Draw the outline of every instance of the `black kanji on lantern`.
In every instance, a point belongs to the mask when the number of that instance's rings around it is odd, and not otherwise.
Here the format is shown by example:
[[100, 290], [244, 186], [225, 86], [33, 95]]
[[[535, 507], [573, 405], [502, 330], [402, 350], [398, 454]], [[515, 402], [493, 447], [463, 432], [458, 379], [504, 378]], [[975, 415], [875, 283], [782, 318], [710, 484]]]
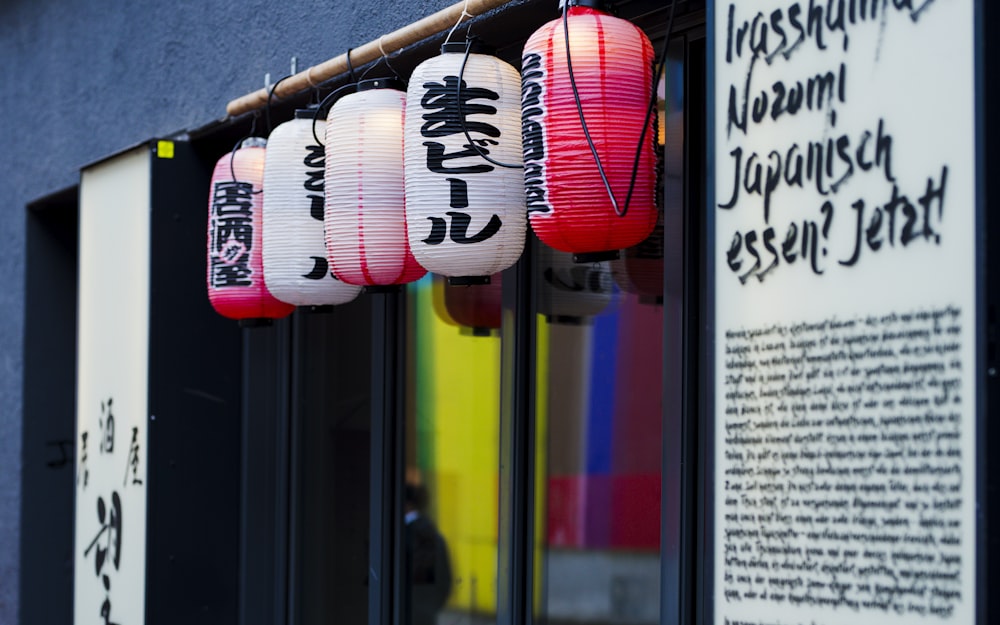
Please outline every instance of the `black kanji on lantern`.
[[210, 253], [212, 285], [216, 287], [251, 286], [251, 278], [250, 256], [253, 243], [253, 183], [236, 181], [226, 181], [215, 183], [212, 208]]
[[[489, 155], [489, 145], [497, 145], [501, 132], [497, 127], [486, 122], [467, 119], [471, 115], [496, 115], [496, 107], [471, 101], [476, 100], [499, 100], [499, 94], [487, 88], [470, 88], [456, 76], [446, 76], [443, 82], [426, 82], [423, 86], [426, 90], [421, 100], [421, 106], [426, 111], [420, 135], [428, 139], [460, 134], [468, 136], [468, 142], [461, 145], [463, 149], [448, 152], [445, 144], [435, 141], [426, 141], [422, 144], [427, 148], [426, 165], [429, 171], [450, 176], [446, 180], [450, 187], [450, 209], [463, 209], [469, 206], [467, 181], [452, 176], [459, 174], [478, 174], [493, 171], [494, 167], [481, 158], [475, 164], [449, 165], [453, 160]], [[495, 235], [503, 224], [495, 213], [481, 232], [468, 237], [467, 230], [472, 218], [467, 213], [454, 210], [444, 213], [452, 219], [450, 237], [455, 243], [464, 244], [479, 243]], [[429, 245], [437, 245], [445, 240], [448, 229], [446, 217], [429, 216], [432, 226], [431, 234], [422, 241]], [[471, 133], [483, 135], [488, 138], [471, 139]]]

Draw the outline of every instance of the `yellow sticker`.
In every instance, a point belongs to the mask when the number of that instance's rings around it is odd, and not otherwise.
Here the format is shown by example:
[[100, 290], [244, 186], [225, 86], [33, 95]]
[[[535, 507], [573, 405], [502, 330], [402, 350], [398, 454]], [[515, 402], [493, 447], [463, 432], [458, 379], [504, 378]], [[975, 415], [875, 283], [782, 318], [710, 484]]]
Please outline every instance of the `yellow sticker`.
[[159, 140], [157, 144], [157, 154], [159, 158], [172, 159], [174, 156], [174, 141]]

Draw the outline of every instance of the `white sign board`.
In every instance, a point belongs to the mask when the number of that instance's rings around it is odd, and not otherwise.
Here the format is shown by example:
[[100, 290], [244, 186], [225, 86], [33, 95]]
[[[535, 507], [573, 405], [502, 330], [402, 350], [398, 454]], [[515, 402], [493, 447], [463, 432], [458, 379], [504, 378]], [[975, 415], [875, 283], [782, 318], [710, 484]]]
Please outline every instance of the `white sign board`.
[[973, 623], [975, 602], [976, 296], [974, 45], [973, 0], [758, 0], [753, 2], [730, 0], [714, 5], [714, 170], [715, 349], [714, 354], [714, 622], [720, 625], [856, 625], [904, 623]]
[[150, 151], [144, 146], [81, 172], [80, 218], [77, 425], [77, 462], [74, 597], [74, 624], [79, 625], [96, 624], [139, 625], [144, 622], [145, 595], [147, 392], [149, 312], [150, 220]]

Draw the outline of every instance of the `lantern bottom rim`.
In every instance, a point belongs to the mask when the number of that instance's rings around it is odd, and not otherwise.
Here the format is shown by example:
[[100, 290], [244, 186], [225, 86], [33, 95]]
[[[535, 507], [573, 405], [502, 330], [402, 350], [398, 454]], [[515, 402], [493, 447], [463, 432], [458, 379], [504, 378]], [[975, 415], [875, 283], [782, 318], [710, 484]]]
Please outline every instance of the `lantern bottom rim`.
[[574, 253], [573, 260], [576, 263], [593, 263], [614, 260], [618, 260], [620, 255], [618, 250], [609, 250], [607, 251], [590, 252], [578, 253]]

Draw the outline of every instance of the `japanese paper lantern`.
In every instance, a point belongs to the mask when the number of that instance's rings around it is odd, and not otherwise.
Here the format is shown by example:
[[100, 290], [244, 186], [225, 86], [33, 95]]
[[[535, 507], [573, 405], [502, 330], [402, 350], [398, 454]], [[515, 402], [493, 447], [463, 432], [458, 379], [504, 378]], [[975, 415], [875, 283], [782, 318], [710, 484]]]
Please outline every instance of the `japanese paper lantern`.
[[[563, 17], [549, 22], [533, 34], [524, 45], [522, 68], [522, 126], [527, 208], [532, 228], [542, 241], [553, 248], [577, 254], [580, 260], [614, 258], [616, 251], [644, 241], [656, 223], [653, 114], [649, 110], [652, 87], [653, 48], [640, 28], [595, 8], [600, 3], [593, 0], [580, 0], [568, 9], [567, 21], [571, 65], [586, 125], [617, 204], [612, 203], [582, 126], [567, 62]], [[638, 149], [639, 157], [631, 199], [628, 192]]]
[[609, 261], [575, 263], [572, 254], [553, 249], [543, 244], [538, 244], [535, 267], [538, 289], [537, 300], [538, 312], [545, 315], [550, 322], [579, 324], [605, 311], [615, 298], [615, 287]]
[[[327, 258], [324, 231], [324, 201], [325, 155], [324, 148], [316, 143], [313, 133], [313, 110], [298, 110], [293, 119], [275, 128], [269, 138], [264, 168], [263, 219], [263, 265], [266, 284], [271, 293], [280, 300], [299, 306], [318, 306], [342, 304], [353, 300], [360, 291], [360, 287], [342, 282], [332, 274]], [[321, 133], [326, 121], [316, 120], [317, 135]]]
[[520, 76], [516, 69], [492, 55], [466, 52], [466, 43], [447, 43], [442, 48], [442, 54], [422, 62], [412, 73], [406, 96], [405, 155], [406, 220], [410, 246], [417, 261], [429, 271], [453, 278], [453, 284], [467, 277], [483, 277], [499, 272], [516, 262], [523, 251], [527, 219], [525, 214], [520, 121]]
[[262, 263], [262, 190], [266, 140], [254, 137], [245, 140], [239, 149], [222, 157], [216, 164], [211, 181], [208, 205], [207, 258], [207, 285], [210, 302], [216, 311], [226, 317], [242, 320], [272, 319], [287, 316], [295, 307], [273, 297], [266, 287]]
[[408, 243], [404, 204], [403, 125], [405, 94], [390, 81], [379, 79], [361, 82], [358, 92], [343, 97], [332, 108], [328, 116], [325, 135], [326, 164], [325, 237], [328, 257], [336, 277], [350, 284], [373, 287], [404, 284], [419, 279], [427, 272], [414, 258]]

